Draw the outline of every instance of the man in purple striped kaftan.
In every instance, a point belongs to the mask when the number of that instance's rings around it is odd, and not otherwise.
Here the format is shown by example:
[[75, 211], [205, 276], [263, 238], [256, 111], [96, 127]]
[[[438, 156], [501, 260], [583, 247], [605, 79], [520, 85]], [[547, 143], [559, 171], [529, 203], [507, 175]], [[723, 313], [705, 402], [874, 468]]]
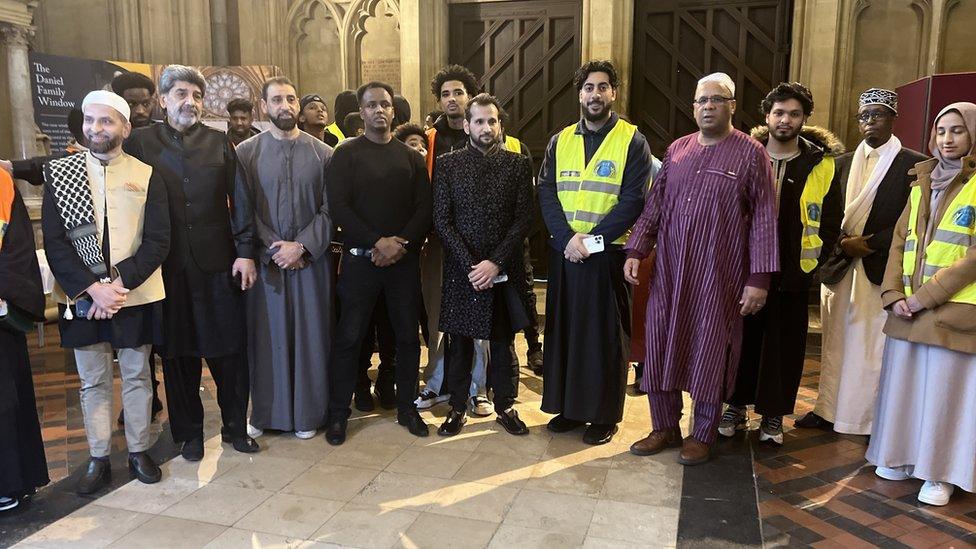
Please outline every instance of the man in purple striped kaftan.
[[[671, 446], [682, 446], [678, 461], [689, 466], [707, 461], [720, 417], [723, 401], [733, 392], [742, 337], [743, 316], [756, 313], [764, 306], [771, 273], [779, 270], [774, 188], [768, 155], [761, 144], [731, 126], [735, 106], [734, 84], [728, 76], [719, 73], [702, 78], [695, 93], [694, 112], [701, 131], [678, 139], [669, 147], [661, 171], [653, 184], [644, 209], [627, 244], [628, 257], [624, 275], [634, 285], [638, 263], [656, 246], [657, 256], [646, 316], [646, 356], [643, 389], [648, 393], [654, 430], [630, 449], [637, 455], [651, 455]], [[679, 422], [682, 407], [681, 391], [688, 391], [695, 403], [694, 428], [682, 444]]]

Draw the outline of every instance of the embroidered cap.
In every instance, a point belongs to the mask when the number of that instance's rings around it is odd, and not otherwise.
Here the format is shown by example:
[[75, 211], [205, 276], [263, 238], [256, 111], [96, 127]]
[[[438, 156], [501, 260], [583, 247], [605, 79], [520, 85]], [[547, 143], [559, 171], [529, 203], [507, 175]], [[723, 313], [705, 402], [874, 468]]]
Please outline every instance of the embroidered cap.
[[879, 105], [887, 107], [897, 114], [898, 97], [896, 93], [887, 89], [877, 88], [871, 88], [862, 93], [859, 98], [859, 107], [863, 107], [871, 105]]
[[107, 106], [114, 109], [120, 113], [127, 122], [130, 116], [130, 109], [128, 103], [120, 96], [110, 91], [104, 90], [95, 90], [88, 93], [85, 97], [82, 103], [82, 112], [89, 105], [95, 104]]
[[715, 82], [725, 87], [733, 98], [735, 95], [735, 84], [731, 77], [725, 73], [717, 72], [708, 75], [702, 78], [698, 82], [699, 86], [707, 82]]

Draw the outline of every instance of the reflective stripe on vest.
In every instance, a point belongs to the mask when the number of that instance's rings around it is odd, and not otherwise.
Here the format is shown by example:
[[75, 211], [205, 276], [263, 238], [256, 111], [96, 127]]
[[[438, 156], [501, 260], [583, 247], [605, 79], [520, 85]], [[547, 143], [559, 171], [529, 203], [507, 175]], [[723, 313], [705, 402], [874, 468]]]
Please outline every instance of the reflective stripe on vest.
[[326, 130], [334, 135], [341, 141], [346, 138], [344, 135], [335, 122], [330, 125], [326, 127]]
[[803, 229], [801, 239], [800, 266], [804, 273], [811, 273], [817, 266], [822, 251], [822, 240], [819, 236], [819, 232], [824, 199], [829, 189], [834, 176], [835, 168], [834, 159], [830, 157], [824, 157], [813, 169], [807, 177], [800, 199], [800, 218]]
[[[968, 181], [949, 205], [944, 215], [923, 251], [921, 284], [925, 284], [941, 270], [950, 266], [965, 256], [969, 248], [976, 243], [976, 174]], [[921, 188], [917, 186], [911, 188], [909, 204], [911, 208], [908, 223], [908, 232], [903, 253], [903, 281], [906, 296], [913, 295], [913, 281], [918, 260], [918, 236], [917, 231], [918, 213], [921, 196]], [[976, 281], [957, 291], [948, 301], [952, 302], [976, 305]]]
[[[629, 145], [636, 131], [636, 126], [620, 119], [610, 131], [587, 165], [585, 156], [583, 136], [576, 133], [577, 124], [569, 126], [560, 132], [556, 147], [556, 189], [568, 223], [575, 232], [589, 233], [617, 204], [623, 179]], [[630, 229], [613, 243], [623, 245], [630, 234]]]

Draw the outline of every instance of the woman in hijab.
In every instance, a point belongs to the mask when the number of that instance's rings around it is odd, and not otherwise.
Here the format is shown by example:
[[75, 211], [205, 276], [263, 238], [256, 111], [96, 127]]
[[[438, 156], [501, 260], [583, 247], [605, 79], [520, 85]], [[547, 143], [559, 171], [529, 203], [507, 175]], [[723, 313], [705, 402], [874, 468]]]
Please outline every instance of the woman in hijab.
[[10, 176], [6, 171], [0, 170], [0, 512], [17, 507], [23, 496], [33, 494], [36, 488], [46, 485], [49, 481], [43, 443], [37, 413], [25, 332], [32, 330], [34, 321], [44, 321], [44, 297], [32, 230], [26, 207]]
[[912, 188], [908, 205], [896, 226], [882, 289], [882, 301], [889, 314], [884, 331], [887, 335], [874, 426], [866, 459], [877, 466], [876, 475], [888, 480], [923, 479], [917, 500], [930, 505], [946, 505], [956, 486], [968, 492], [976, 492], [976, 149], [976, 103], [954, 103], [944, 108], [934, 120], [929, 149], [934, 158], [916, 164], [917, 179]]

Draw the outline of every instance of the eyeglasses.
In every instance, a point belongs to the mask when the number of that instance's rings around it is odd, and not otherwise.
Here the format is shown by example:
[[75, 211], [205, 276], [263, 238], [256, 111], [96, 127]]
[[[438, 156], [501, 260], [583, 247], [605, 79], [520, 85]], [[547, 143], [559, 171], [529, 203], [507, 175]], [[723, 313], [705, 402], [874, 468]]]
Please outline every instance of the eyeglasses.
[[716, 105], [722, 105], [729, 101], [733, 101], [735, 99], [731, 97], [717, 96], [704, 96], [695, 100], [694, 103], [700, 106], [703, 106], [710, 102]]
[[854, 118], [858, 121], [862, 123], [868, 123], [875, 120], [879, 120], [887, 118], [891, 115], [885, 112], [879, 111], [870, 111], [868, 112], [860, 113]]

